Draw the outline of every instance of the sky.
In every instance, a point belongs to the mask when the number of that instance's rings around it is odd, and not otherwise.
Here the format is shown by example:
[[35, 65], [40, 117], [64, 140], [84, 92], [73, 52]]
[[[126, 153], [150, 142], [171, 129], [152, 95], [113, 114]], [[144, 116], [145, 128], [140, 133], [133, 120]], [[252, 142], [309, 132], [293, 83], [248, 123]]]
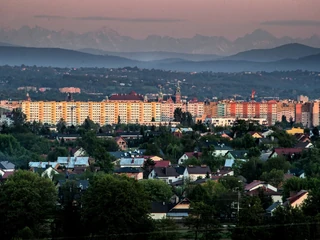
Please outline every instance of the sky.
[[36, 25], [53, 30], [71, 30], [75, 32], [81, 32], [95, 31], [103, 27], [107, 27], [115, 30], [121, 34], [137, 38], [144, 38], [149, 35], [153, 34], [176, 37], [191, 37], [197, 34], [209, 36], [224, 36], [230, 39], [234, 39], [259, 28], [268, 31], [276, 36], [308, 37], [314, 34], [320, 34], [320, 0], [0, 0], [0, 28], [19, 28], [25, 24], [32, 27]]

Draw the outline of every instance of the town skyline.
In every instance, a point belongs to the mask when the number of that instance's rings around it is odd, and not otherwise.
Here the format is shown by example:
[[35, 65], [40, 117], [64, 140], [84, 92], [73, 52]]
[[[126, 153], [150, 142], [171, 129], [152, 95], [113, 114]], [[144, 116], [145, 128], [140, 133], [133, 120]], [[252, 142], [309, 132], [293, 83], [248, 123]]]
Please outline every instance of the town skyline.
[[37, 26], [57, 31], [62, 29], [77, 32], [83, 32], [94, 31], [103, 27], [107, 27], [115, 30], [121, 34], [137, 38], [142, 38], [154, 34], [175, 37], [189, 37], [199, 34], [209, 36], [223, 36], [230, 39], [234, 39], [260, 28], [264, 29], [278, 37], [288, 36], [297, 37], [308, 37], [315, 34], [319, 34], [320, 19], [319, 8], [320, 3], [316, 0], [306, 1], [300, 1], [284, 0], [280, 2], [274, 0], [266, 2], [247, 0], [237, 1], [232, 0], [228, 1], [222, 0], [213, 1], [203, 0], [197, 2], [176, 0], [172, 1], [152, 1], [146, 2], [142, 0], [131, 1], [123, 0], [116, 2], [96, 0], [90, 1], [77, 1], [71, 0], [67, 2], [59, 0], [52, 2], [35, 0], [13, 1], [4, 0], [0, 18], [0, 28], [19, 28], [25, 25], [32, 27]]

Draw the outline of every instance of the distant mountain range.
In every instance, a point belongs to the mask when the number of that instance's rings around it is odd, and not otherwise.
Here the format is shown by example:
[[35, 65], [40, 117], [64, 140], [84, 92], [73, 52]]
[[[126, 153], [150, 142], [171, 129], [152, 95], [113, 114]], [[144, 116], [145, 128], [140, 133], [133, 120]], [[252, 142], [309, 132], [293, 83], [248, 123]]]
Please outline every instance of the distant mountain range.
[[293, 44], [288, 44], [280, 46], [275, 48], [269, 49], [256, 49], [243, 52], [227, 57], [223, 58], [225, 60], [242, 60], [246, 61], [265, 62], [269, 62], [281, 60], [286, 59], [296, 59], [313, 55], [320, 53], [320, 48], [316, 48], [296, 43], [291, 43]]
[[[103, 28], [98, 30], [85, 33], [77, 33], [65, 30], [57, 31], [53, 31], [39, 27], [32, 28], [25, 26], [18, 29], [0, 29], [0, 42], [7, 43], [14, 45], [30, 47], [53, 48], [60, 48], [78, 50], [90, 48], [110, 52], [124, 53], [131, 52], [137, 53], [142, 52], [169, 52], [193, 54], [204, 54], [226, 56], [249, 50], [256, 49], [274, 48], [289, 43], [298, 43], [314, 47], [320, 47], [320, 37], [316, 35], [306, 39], [286, 37], [278, 38], [264, 30], [258, 29], [249, 34], [231, 41], [221, 36], [204, 36], [198, 34], [191, 38], [176, 38], [165, 36], [151, 35], [143, 39], [135, 39], [127, 36], [123, 36], [111, 29], [107, 28]], [[212, 57], [205, 58], [200, 60], [208, 60]], [[139, 56], [139, 60], [143, 60], [143, 56]], [[187, 60], [195, 60], [191, 59], [184, 58]], [[150, 59], [153, 60], [160, 60], [158, 59]]]
[[[250, 51], [235, 55], [226, 59], [220, 59], [204, 61], [193, 61], [176, 58], [163, 59], [152, 61], [138, 61], [116, 56], [105, 55], [97, 55], [70, 50], [50, 48], [5, 47], [7, 46], [0, 47], [0, 65], [20, 65], [62, 67], [96, 67], [115, 68], [128, 66], [132, 67], [162, 69], [167, 70], [193, 72], [208, 71], [218, 72], [269, 71], [286, 71], [299, 70], [320, 71], [320, 53], [305, 46], [297, 44], [291, 44], [273, 49], [258, 51], [254, 54]], [[304, 56], [307, 53], [301, 52], [301, 49], [309, 49], [305, 51], [311, 51], [316, 54], [308, 56]], [[268, 58], [277, 60], [275, 61], [263, 62], [262, 60], [266, 61]], [[257, 59], [261, 61], [249, 61], [246, 59]], [[282, 57], [281, 61], [276, 59]], [[231, 59], [236, 57], [239, 59]], [[264, 54], [267, 57], [263, 58]]]

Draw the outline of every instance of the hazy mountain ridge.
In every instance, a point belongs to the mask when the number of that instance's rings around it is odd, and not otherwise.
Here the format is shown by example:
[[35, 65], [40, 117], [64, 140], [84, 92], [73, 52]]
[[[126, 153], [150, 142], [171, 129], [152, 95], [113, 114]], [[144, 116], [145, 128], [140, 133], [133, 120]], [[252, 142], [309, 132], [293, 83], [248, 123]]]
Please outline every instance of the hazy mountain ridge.
[[70, 50], [50, 48], [37, 48], [15, 47], [0, 47], [0, 65], [4, 65], [19, 66], [23, 64], [31, 66], [35, 65], [38, 66], [65, 67], [76, 67], [95, 67], [116, 68], [129, 66], [142, 68], [170, 70], [176, 71], [195, 72], [205, 71], [220, 72], [266, 71], [270, 72], [275, 71], [288, 71], [300, 69], [301, 70], [320, 71], [320, 54], [313, 55], [297, 59], [288, 59], [270, 62], [260, 62], [228, 60], [198, 61], [188, 61], [177, 58], [145, 62], [132, 60], [120, 57], [110, 56], [94, 55]]
[[225, 60], [241, 60], [248, 61], [263, 62], [267, 62], [278, 61], [284, 59], [297, 59], [320, 53], [320, 48], [316, 48], [296, 43], [292, 43], [269, 49], [255, 49], [243, 52], [227, 57], [223, 58]]
[[271, 48], [290, 43], [299, 43], [314, 47], [320, 47], [320, 37], [316, 35], [305, 39], [297, 39], [289, 37], [278, 38], [263, 30], [259, 29], [251, 33], [239, 38], [234, 41], [231, 41], [221, 36], [203, 36], [198, 34], [191, 38], [175, 38], [167, 36], [163, 37], [156, 35], [151, 35], [143, 39], [135, 39], [127, 36], [123, 36], [111, 29], [107, 28], [103, 28], [98, 30], [80, 34], [65, 30], [57, 31], [53, 31], [39, 27], [32, 28], [25, 26], [17, 30], [13, 29], [0, 29], [0, 42], [9, 43], [15, 45], [30, 47], [59, 48], [71, 49], [76, 50], [89, 48], [112, 52], [170, 52], [196, 54], [212, 54], [226, 56], [253, 49]]

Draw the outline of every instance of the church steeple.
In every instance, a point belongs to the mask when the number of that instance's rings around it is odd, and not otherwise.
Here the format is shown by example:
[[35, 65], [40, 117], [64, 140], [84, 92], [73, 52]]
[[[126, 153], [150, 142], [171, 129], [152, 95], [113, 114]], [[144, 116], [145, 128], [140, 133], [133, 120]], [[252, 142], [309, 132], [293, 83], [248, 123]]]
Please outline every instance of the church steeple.
[[162, 102], [163, 100], [162, 86], [160, 86], [160, 88], [158, 96], [158, 102]]
[[26, 94], [27, 101], [31, 101], [31, 98], [28, 92]]
[[175, 95], [176, 101], [176, 103], [180, 103], [181, 101], [181, 93], [179, 81], [178, 82]]

